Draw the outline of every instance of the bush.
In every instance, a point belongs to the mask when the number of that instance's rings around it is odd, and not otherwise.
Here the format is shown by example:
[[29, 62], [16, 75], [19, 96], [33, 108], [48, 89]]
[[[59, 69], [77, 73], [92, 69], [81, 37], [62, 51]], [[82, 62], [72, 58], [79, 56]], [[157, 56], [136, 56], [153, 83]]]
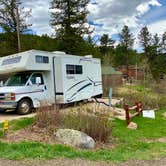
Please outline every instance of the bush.
[[88, 108], [79, 107], [74, 111], [63, 111], [61, 110], [57, 107], [41, 107], [37, 112], [36, 123], [38, 127], [42, 128], [46, 128], [52, 131], [48, 131], [49, 133], [54, 131], [59, 128], [65, 128], [78, 130], [83, 132], [90, 136], [96, 141], [102, 142], [104, 143], [108, 142], [111, 135], [112, 129], [112, 124], [108, 117], [109, 117], [108, 114], [104, 113], [94, 112], [90, 109]]
[[77, 111], [79, 112], [76, 114], [70, 114], [65, 116], [63, 126], [64, 124], [64, 128], [69, 128], [81, 131], [87, 134], [92, 137], [95, 141], [104, 142], [104, 143], [108, 142], [111, 135], [112, 129], [112, 124], [109, 119], [107, 114], [97, 112], [93, 113], [87, 108], [86, 109], [86, 110], [81, 111], [78, 109]]
[[60, 110], [58, 106], [46, 106], [44, 107], [45, 106], [38, 108], [37, 112], [36, 121], [36, 125], [40, 128], [48, 128], [48, 130], [52, 130], [53, 133], [53, 129], [54, 131], [56, 127], [57, 128], [61, 125], [62, 121], [62, 112], [61, 114]]
[[116, 93], [117, 96], [122, 97], [124, 98], [124, 102], [130, 105], [134, 105], [135, 103], [136, 102], [141, 101], [143, 104], [144, 109], [152, 109], [156, 108], [158, 109], [162, 108], [166, 108], [166, 95], [153, 92], [151, 89], [140, 86], [127, 86], [125, 87], [119, 88]]

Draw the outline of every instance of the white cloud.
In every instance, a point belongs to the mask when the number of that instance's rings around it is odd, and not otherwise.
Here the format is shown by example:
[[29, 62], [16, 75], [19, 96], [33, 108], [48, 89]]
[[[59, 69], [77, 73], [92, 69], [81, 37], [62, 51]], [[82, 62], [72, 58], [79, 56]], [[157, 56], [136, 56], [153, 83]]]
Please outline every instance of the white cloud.
[[[96, 4], [89, 4], [88, 7], [89, 12], [88, 19], [89, 20], [99, 24], [103, 24], [103, 26], [91, 26], [96, 29], [95, 30], [93, 34], [94, 35], [101, 35], [104, 33], [106, 33], [110, 35], [115, 34], [120, 32], [122, 28], [125, 24], [129, 26], [130, 30], [136, 35], [144, 24], [144, 19], [143, 21], [142, 19], [140, 23], [141, 16], [147, 12], [151, 9], [151, 6], [155, 6], [157, 7], [161, 6], [161, 5], [158, 0], [94, 0], [98, 3]], [[49, 24], [50, 16], [49, 9], [51, 0], [45, 0], [47, 1], [39, 0], [27, 0], [29, 1], [21, 0], [23, 1], [23, 5], [27, 8], [31, 8], [32, 10], [32, 16], [29, 20], [29, 22], [33, 24], [32, 28], [38, 35], [45, 34], [51, 35], [51, 34], [55, 33], [53, 29], [51, 28]], [[166, 26], [165, 21], [161, 21], [163, 22], [151, 24], [150, 29], [150, 31], [157, 32], [163, 31]]]
[[138, 15], [141, 15], [145, 13], [150, 10], [150, 6], [161, 6], [161, 4], [156, 0], [151, 0], [151, 1], [143, 3], [141, 3], [141, 4], [137, 6], [136, 10], [138, 11]]
[[39, 35], [46, 34], [50, 35], [53, 34], [53, 30], [50, 26], [49, 24], [50, 16], [49, 10], [50, 6], [50, 1], [52, 0], [46, 1], [39, 0], [33, 1], [34, 0], [30, 0], [26, 1], [23, 1], [23, 4], [21, 4], [27, 8], [33, 9], [32, 10], [31, 16], [32, 15], [28, 21], [30, 23], [32, 23], [32, 27], [31, 27], [35, 33]]
[[159, 33], [157, 34], [162, 35], [165, 31], [166, 33], [166, 20], [159, 20], [161, 21], [157, 21], [153, 23], [152, 23], [149, 25], [148, 26], [149, 31], [154, 35], [154, 34]]
[[102, 28], [97, 27], [95, 33], [94, 31], [94, 35], [96, 34], [100, 34], [107, 33], [111, 35], [117, 33], [119, 33], [124, 25], [128, 25], [131, 30], [134, 31], [140, 27], [143, 22], [143, 20], [141, 24], [139, 18], [144, 14], [149, 11], [151, 6], [161, 6], [161, 4], [157, 0], [111, 0], [98, 0], [98, 5], [89, 5], [89, 9], [90, 13], [88, 17], [89, 20], [93, 20], [95, 22], [99, 24], [103, 24]]

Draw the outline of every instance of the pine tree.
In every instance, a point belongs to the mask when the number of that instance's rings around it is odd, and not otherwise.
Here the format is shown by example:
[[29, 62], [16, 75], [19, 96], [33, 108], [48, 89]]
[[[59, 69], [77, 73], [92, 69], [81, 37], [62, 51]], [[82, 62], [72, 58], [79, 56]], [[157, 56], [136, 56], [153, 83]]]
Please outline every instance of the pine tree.
[[120, 51], [121, 50], [123, 50], [122, 55], [124, 58], [121, 59], [125, 59], [124, 65], [126, 65], [127, 73], [128, 71], [129, 65], [130, 65], [133, 58], [133, 54], [131, 53], [133, 53], [132, 48], [133, 50], [134, 40], [135, 40], [132, 33], [130, 33], [130, 31], [128, 27], [128, 26], [125, 25], [122, 30], [120, 34], [119, 33], [120, 41], [119, 47], [121, 47]]
[[50, 21], [51, 26], [55, 29], [56, 33], [56, 37], [61, 40], [59, 49], [64, 51], [68, 53], [76, 53], [76, 49], [78, 52], [83, 42], [84, 44], [83, 35], [88, 34], [89, 34], [89, 27], [86, 27], [85, 23], [86, 25], [87, 20], [86, 18], [88, 13], [87, 6], [90, 0], [53, 0], [51, 3], [51, 11], [52, 9], [51, 15], [52, 19]]
[[114, 52], [114, 45], [115, 41], [110, 38], [108, 34], [103, 34], [101, 37], [100, 42], [100, 46], [101, 44], [100, 49], [101, 53], [104, 55], [103, 59], [103, 63], [106, 65], [111, 64], [113, 58]]
[[149, 55], [149, 51], [150, 47], [152, 44], [152, 36], [149, 31], [147, 27], [146, 26], [142, 28], [138, 36], [141, 46], [142, 46], [146, 56], [148, 57]]

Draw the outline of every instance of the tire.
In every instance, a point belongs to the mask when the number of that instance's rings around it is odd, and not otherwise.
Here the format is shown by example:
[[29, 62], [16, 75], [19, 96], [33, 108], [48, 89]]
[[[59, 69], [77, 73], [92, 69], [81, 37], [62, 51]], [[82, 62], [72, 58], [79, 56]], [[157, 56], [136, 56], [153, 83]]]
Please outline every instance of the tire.
[[6, 112], [6, 109], [0, 109], [0, 113], [2, 113]]
[[32, 102], [28, 99], [23, 99], [18, 103], [17, 112], [19, 115], [24, 115], [29, 114], [32, 110]]

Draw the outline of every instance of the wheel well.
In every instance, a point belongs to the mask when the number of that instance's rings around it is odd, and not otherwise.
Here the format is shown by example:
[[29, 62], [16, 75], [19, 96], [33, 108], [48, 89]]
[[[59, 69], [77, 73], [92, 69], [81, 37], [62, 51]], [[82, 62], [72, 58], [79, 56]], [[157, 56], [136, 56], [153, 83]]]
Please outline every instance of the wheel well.
[[33, 104], [33, 102], [31, 98], [29, 97], [24, 97], [25, 98], [21, 98], [19, 101], [19, 102], [25, 99], [29, 100], [31, 103], [32, 109], [34, 107]]

